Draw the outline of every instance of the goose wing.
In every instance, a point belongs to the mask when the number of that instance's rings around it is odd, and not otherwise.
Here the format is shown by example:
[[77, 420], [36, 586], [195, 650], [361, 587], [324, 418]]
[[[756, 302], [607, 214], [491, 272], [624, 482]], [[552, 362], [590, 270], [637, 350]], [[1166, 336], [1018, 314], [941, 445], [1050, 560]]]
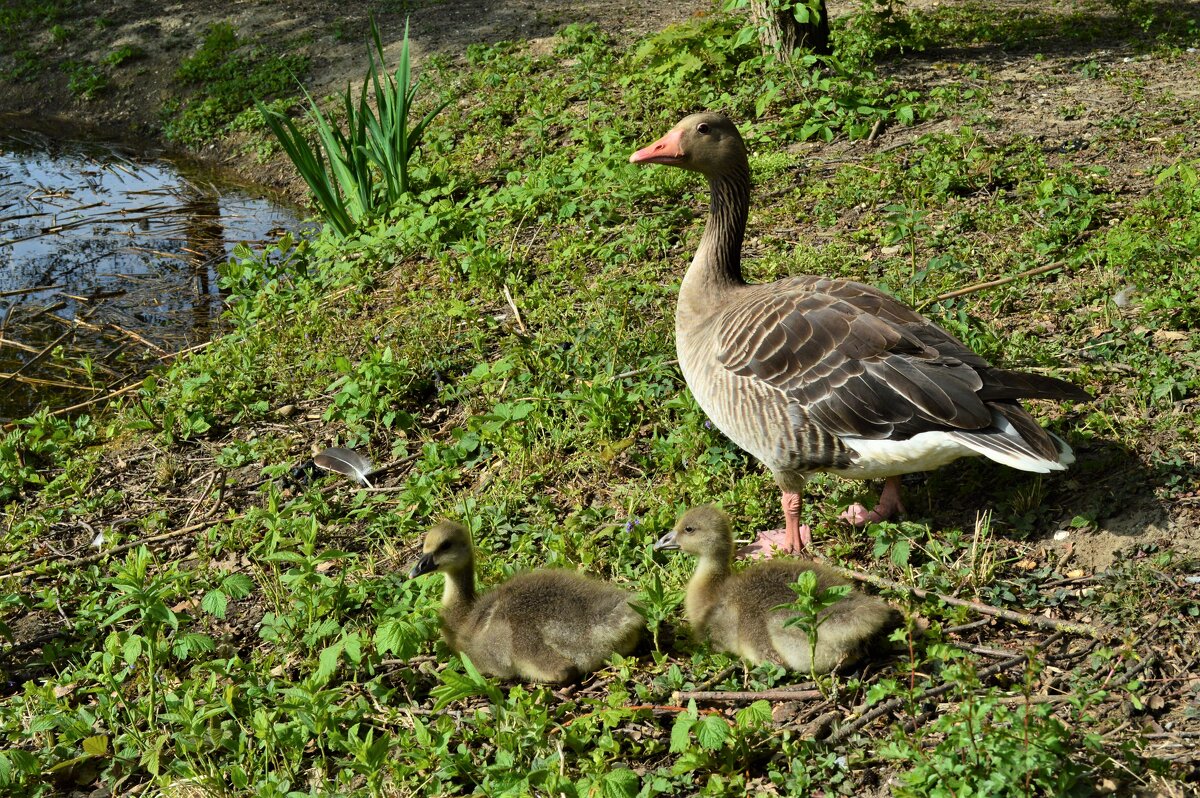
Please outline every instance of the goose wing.
[[1023, 395], [1019, 385], [1007, 390], [1003, 376], [1013, 373], [995, 368], [945, 331], [878, 289], [854, 282], [802, 276], [776, 283], [753, 286], [718, 319], [717, 348], [719, 361], [731, 373], [764, 381], [802, 407], [812, 421], [835, 435], [868, 438], [905, 438], [929, 430], [981, 430], [993, 426], [993, 411], [988, 401]]

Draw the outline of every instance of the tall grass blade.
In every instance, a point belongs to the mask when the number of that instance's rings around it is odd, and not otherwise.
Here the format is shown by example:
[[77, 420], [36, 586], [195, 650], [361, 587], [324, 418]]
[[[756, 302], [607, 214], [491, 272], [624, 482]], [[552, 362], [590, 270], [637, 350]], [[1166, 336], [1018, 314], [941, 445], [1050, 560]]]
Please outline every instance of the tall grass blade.
[[294, 122], [286, 116], [270, 109], [256, 99], [256, 104], [263, 119], [311, 190], [322, 214], [333, 228], [343, 237], [354, 231], [355, 223], [340, 194], [330, 178], [320, 151], [313, 148]]
[[[323, 215], [342, 237], [350, 235], [364, 220], [376, 216], [411, 191], [409, 163], [432, 119], [451, 102], [449, 97], [436, 106], [410, 131], [407, 127], [418, 84], [411, 79], [409, 28], [406, 24], [399, 65], [394, 74], [387, 74], [381, 35], [374, 19], [370, 20], [374, 52], [368, 43], [369, 67], [356, 105], [349, 84], [341, 96], [346, 122], [346, 133], [326, 117], [310, 94], [301, 85], [318, 138], [319, 148], [314, 148], [289, 118], [258, 104], [261, 115], [310, 188]], [[368, 90], [374, 92], [375, 110], [368, 101]]]

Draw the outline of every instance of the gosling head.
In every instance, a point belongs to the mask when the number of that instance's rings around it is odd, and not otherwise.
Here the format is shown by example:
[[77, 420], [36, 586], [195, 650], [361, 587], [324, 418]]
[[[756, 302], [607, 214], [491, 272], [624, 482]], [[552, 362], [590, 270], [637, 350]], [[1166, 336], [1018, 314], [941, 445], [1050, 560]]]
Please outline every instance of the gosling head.
[[635, 152], [630, 158], [631, 163], [645, 164], [656, 163], [676, 166], [710, 176], [746, 164], [746, 153], [743, 141], [735, 125], [722, 115], [709, 112], [702, 112], [686, 117], [664, 136], [657, 141]]
[[706, 505], [687, 510], [678, 520], [674, 528], [654, 544], [654, 549], [681, 550], [688, 553], [700, 556], [715, 556], [721, 558], [731, 557], [733, 550], [733, 533], [728, 515], [714, 505]]
[[472, 542], [468, 530], [460, 524], [450, 521], [441, 521], [430, 529], [424, 539], [421, 556], [409, 573], [410, 578], [435, 571], [448, 572], [455, 572], [471, 568], [473, 564]]

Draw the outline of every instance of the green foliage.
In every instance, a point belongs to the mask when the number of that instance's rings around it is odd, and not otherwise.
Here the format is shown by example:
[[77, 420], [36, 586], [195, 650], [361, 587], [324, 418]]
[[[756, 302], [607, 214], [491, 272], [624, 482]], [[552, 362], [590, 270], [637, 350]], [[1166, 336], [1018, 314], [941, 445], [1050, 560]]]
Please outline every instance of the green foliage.
[[810, 663], [815, 664], [820, 628], [829, 615], [825, 611], [847, 596], [851, 591], [851, 585], [834, 585], [818, 591], [818, 580], [814, 571], [804, 571], [790, 587], [797, 595], [793, 602], [773, 608], [791, 613], [790, 617], [784, 622], [784, 627], [799, 627], [809, 639]]
[[110, 51], [104, 58], [104, 63], [111, 67], [119, 67], [129, 62], [141, 59], [146, 56], [145, 50], [138, 45], [123, 45]]
[[876, 123], [892, 120], [911, 125], [923, 111], [915, 93], [899, 91], [867, 70], [863, 64], [843, 59], [806, 55], [784, 62], [760, 53], [754, 28], [742, 27], [737, 17], [716, 15], [667, 29], [643, 42], [633, 53], [631, 65], [636, 75], [622, 78], [630, 104], [643, 104], [646, 91], [666, 93], [673, 97], [677, 108], [714, 108], [742, 118], [780, 117], [766, 122], [762, 130], [800, 141], [815, 138], [830, 141], [839, 135], [864, 138]]
[[[322, 214], [340, 236], [348, 236], [366, 221], [393, 206], [412, 191], [409, 165], [430, 122], [451, 100], [445, 99], [411, 127], [408, 121], [416, 98], [418, 82], [411, 79], [407, 24], [397, 71], [389, 76], [384, 69], [384, 53], [377, 26], [371, 21], [375, 52], [370, 54], [370, 63], [356, 107], [350, 85], [342, 96], [347, 132], [326, 118], [313, 98], [304, 91], [321, 146], [314, 148], [293, 120], [259, 103], [258, 108], [263, 119], [313, 193]], [[368, 87], [373, 90], [375, 108], [370, 105]]]
[[62, 67], [68, 76], [68, 91], [84, 100], [92, 100], [108, 86], [109, 78], [98, 66], [89, 63], [74, 61], [69, 61], [64, 63]]
[[15, 428], [0, 437], [0, 507], [17, 498], [27, 487], [38, 486], [48, 489], [56, 480], [47, 479], [44, 475], [63, 469], [73, 455], [96, 438], [96, 431], [91, 419], [86, 416], [71, 420], [53, 416], [47, 411], [16, 422]]
[[274, 48], [261, 44], [249, 44], [241, 40], [230, 23], [218, 23], [211, 27], [198, 51], [182, 62], [176, 73], [177, 80], [194, 90], [185, 102], [168, 104], [164, 109], [164, 132], [167, 137], [184, 144], [199, 145], [224, 134], [234, 119], [243, 111], [254, 106], [256, 100], [284, 93], [294, 82], [295, 76], [307, 69], [307, 58], [296, 54], [282, 54], [278, 46]]
[[895, 794], [899, 798], [949, 798], [966, 794], [991, 798], [1035, 795], [1058, 796], [1092, 795], [1092, 788], [1086, 777], [1086, 751], [1080, 751], [1069, 729], [1053, 716], [1051, 707], [1032, 703], [1014, 706], [1006, 705], [993, 691], [973, 695], [954, 711], [939, 714], [924, 730], [929, 736], [937, 735], [938, 741], [930, 750], [898, 734], [896, 739], [882, 750], [883, 756], [915, 765], [901, 776]]
[[[1114, 683], [1152, 638], [1162, 655], [1196, 650], [1191, 559], [1151, 545], [1078, 582], [1041, 551], [1059, 530], [1090, 536], [1128, 504], [1185, 505], [1194, 491], [1196, 363], [1197, 154], [1178, 134], [1179, 107], [1099, 126], [1085, 157], [1003, 128], [988, 103], [1010, 88], [974, 63], [937, 63], [934, 81], [875, 66], [874, 54], [1038, 32], [1047, 15], [1034, 9], [983, 19], [982, 6], [959, 3], [913, 9], [875, 4], [834, 20], [836, 59], [768, 63], [734, 16], [712, 14], [621, 47], [592, 26], [568, 26], [549, 52], [511, 43], [469, 48], [467, 69], [436, 58], [422, 64], [428, 96], [464, 98], [426, 130], [407, 180], [417, 188], [342, 236], [329, 230], [237, 252], [220, 270], [226, 334], [164, 368], [100, 420], [22, 419], [0, 438], [0, 524], [5, 530], [4, 568], [24, 573], [0, 588], [9, 689], [0, 700], [0, 792], [21, 796], [105, 786], [242, 795], [515, 795], [970, 794], [1077, 794], [1107, 778], [1131, 792], [1134, 774], [1173, 773], [1138, 747], [1156, 681]], [[906, 486], [907, 520], [850, 531], [836, 511], [875, 486], [816, 476], [803, 509], [824, 553], [922, 588], [1038, 613], [1120, 625], [1130, 642], [1118, 649], [1071, 639], [1035, 658], [1055, 664], [1054, 674], [985, 682], [962, 646], [966, 610], [899, 595], [929, 628], [900, 630], [901, 654], [821, 683], [840, 715], [867, 701], [901, 699], [893, 724], [876, 723], [846, 742], [817, 742], [763, 703], [675, 707], [675, 690], [761, 690], [795, 684], [797, 676], [771, 664], [752, 669], [688, 640], [678, 613], [690, 566], [654, 557], [649, 545], [686, 505], [717, 500], [748, 530], [778, 525], [778, 493], [769, 475], [707, 423], [672, 362], [675, 287], [698, 237], [705, 186], [691, 174], [629, 166], [628, 154], [701, 105], [734, 114], [748, 137], [756, 189], [745, 268], [755, 281], [810, 271], [890, 286], [994, 362], [1069, 376], [1098, 395], [1090, 406], [1037, 405], [1037, 417], [1073, 444], [1080, 459], [1066, 474], [1038, 478], [973, 460], [946, 467]], [[404, 579], [421, 528], [443, 515], [468, 522], [481, 548], [480, 581], [491, 585], [524, 568], [579, 567], [630, 589], [654, 631], [644, 649], [568, 691], [490, 681], [439, 641], [436, 580]], [[334, 441], [398, 461], [370, 492], [339, 479], [306, 477], [312, 450]], [[198, 86], [257, 50], [218, 29], [184, 71]], [[939, 294], [1056, 260], [1062, 268], [952, 299]], [[1096, 168], [1159, 133], [1163, 143], [1135, 151], [1141, 180], [1106, 175]], [[801, 588], [799, 619], [818, 635], [826, 595]], [[993, 625], [983, 644], [1018, 649], [1034, 636]], [[844, 144], [880, 123], [896, 140], [875, 148]], [[940, 717], [926, 720], [923, 691], [948, 687]], [[915, 139], [887, 125], [920, 117], [938, 125]], [[141, 538], [190, 528], [187, 535], [135, 545]], [[263, 119], [243, 103], [239, 126]], [[795, 141], [833, 138], [833, 150]], [[99, 559], [63, 566], [61, 554]]]
[[[334, 368], [343, 373], [327, 389], [337, 392], [325, 415], [327, 421], [337, 420], [347, 424], [348, 435], [344, 443], [351, 446], [368, 441], [382, 430], [402, 431], [412, 427], [413, 417], [396, 406], [396, 396], [414, 392], [414, 384], [420, 377], [407, 361], [396, 361], [389, 346], [371, 352], [366, 360], [354, 367], [344, 358], [337, 358]], [[368, 421], [373, 422], [369, 428], [363, 424]]]

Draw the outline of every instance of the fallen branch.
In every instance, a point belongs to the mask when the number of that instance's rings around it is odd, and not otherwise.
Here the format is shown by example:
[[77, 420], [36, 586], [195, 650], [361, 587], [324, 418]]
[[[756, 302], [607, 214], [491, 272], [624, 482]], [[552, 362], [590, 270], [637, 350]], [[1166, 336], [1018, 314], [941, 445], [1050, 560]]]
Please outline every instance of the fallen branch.
[[919, 599], [934, 597], [945, 603], [968, 608], [982, 614], [1000, 618], [1028, 627], [1033, 627], [1088, 636], [1100, 640], [1110, 639], [1118, 635], [1115, 631], [1096, 627], [1081, 623], [1050, 618], [1000, 608], [978, 602], [969, 601], [913, 586], [905, 585], [896, 581], [838, 566], [832, 566], [843, 576], [881, 588], [906, 592]]
[[[46, 564], [60, 568], [85, 565], [98, 562], [112, 555], [143, 545], [158, 543], [198, 531], [223, 522], [240, 520], [245, 514], [240, 514], [232, 517], [217, 519], [208, 519], [179, 529], [140, 539], [116, 546], [96, 554], [69, 560], [48, 563]], [[0, 578], [23, 578], [38, 574], [37, 568], [29, 568], [22, 571], [0, 573]]]
[[661, 366], [673, 365], [678, 363], [678, 359], [669, 359], [659, 364], [631, 370], [614, 375], [614, 379], [622, 379], [642, 374], [658, 368]]
[[1167, 740], [1175, 738], [1184, 739], [1193, 739], [1200, 738], [1200, 731], [1174, 731], [1172, 732], [1160, 732], [1150, 733], [1142, 735], [1143, 739], [1152, 740], [1162, 739]]
[[986, 626], [992, 622], [989, 618], [985, 618], [958, 625], [944, 628], [943, 631], [946, 634], [959, 634], [963, 632]]
[[[44, 285], [12, 290], [0, 291], [0, 299], [5, 299], [17, 296], [21, 296], [37, 292], [54, 290], [63, 288], [66, 284], [58, 284], [54, 285]], [[6, 222], [34, 215], [35, 214], [25, 214], [25, 215], [14, 217], [6, 217]]]
[[[915, 705], [954, 689], [957, 685], [950, 681], [926, 690], [914, 697], [900, 696], [883, 702], [851, 722], [837, 727], [827, 739], [831, 744], [835, 744], [847, 738], [880, 717], [890, 714], [900, 708], [907, 702]], [[1022, 653], [978, 671], [977, 676], [981, 680], [991, 677], [1010, 667], [1023, 663], [1028, 659], [1030, 653]], [[1058, 631], [1033, 650], [1039, 650], [1047, 648], [1061, 638], [1062, 633]]]
[[707, 690], [716, 684], [722, 681], [734, 672], [739, 665], [736, 663], [728, 666], [710, 678], [698, 685], [696, 689], [702, 691]]
[[875, 121], [865, 143], [869, 146], [873, 146], [882, 131], [884, 127], [884, 119], [881, 117]]
[[676, 691], [672, 693], [671, 701], [685, 704], [688, 700], [726, 702], [752, 702], [757, 700], [780, 701], [804, 701], [823, 698], [823, 694], [818, 690], [799, 690], [782, 688], [759, 691]]
[[1050, 264], [1046, 264], [1006, 277], [973, 284], [960, 289], [944, 293], [922, 303], [917, 308], [918, 312], [929, 304], [1004, 285], [1026, 277], [1030, 277], [1060, 269], [1067, 265], [1066, 261], [1060, 261]]
[[144, 380], [138, 380], [132, 383], [98, 397], [67, 407], [54, 410], [48, 414], [52, 416], [57, 416], [90, 406], [91, 405], [104, 402], [139, 388], [144, 384]]

